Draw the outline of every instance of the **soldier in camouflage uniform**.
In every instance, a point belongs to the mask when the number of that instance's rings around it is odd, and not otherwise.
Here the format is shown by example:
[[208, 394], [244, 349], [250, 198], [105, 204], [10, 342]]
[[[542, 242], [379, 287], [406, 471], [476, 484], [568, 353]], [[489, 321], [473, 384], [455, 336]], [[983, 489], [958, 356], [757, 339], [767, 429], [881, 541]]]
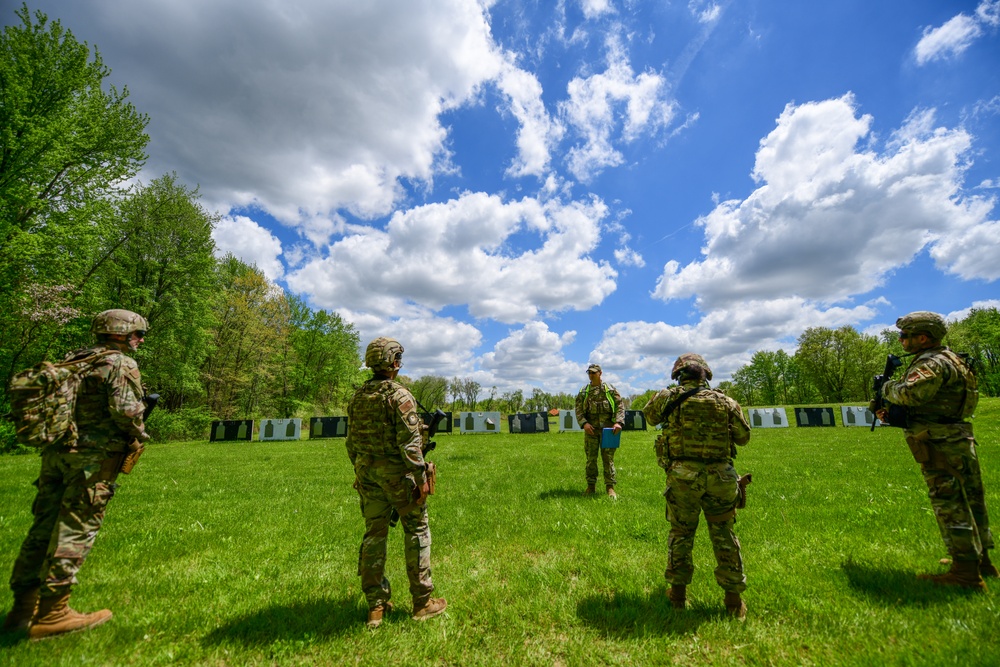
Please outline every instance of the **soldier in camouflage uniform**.
[[587, 485], [584, 495], [594, 495], [598, 472], [597, 463], [598, 452], [600, 452], [603, 466], [603, 475], [607, 493], [610, 498], [615, 499], [616, 472], [614, 462], [615, 448], [601, 448], [601, 438], [604, 428], [612, 428], [616, 434], [622, 430], [624, 423], [624, 405], [618, 391], [611, 385], [601, 382], [602, 370], [600, 365], [593, 363], [587, 369], [589, 383], [582, 388], [576, 398], [575, 405], [576, 419], [585, 432], [584, 438], [586, 461], [585, 473]]
[[712, 378], [712, 371], [700, 355], [688, 353], [680, 356], [674, 364], [671, 377], [680, 384], [657, 393], [643, 411], [648, 423], [662, 425], [662, 433], [656, 440], [657, 463], [666, 470], [666, 497], [667, 518], [671, 526], [668, 543], [669, 555], [665, 577], [671, 585], [669, 596], [674, 607], [682, 610], [686, 602], [686, 587], [692, 580], [694, 569], [692, 551], [700, 514], [704, 511], [717, 564], [714, 577], [725, 592], [725, 605], [728, 613], [742, 621], [746, 614], [746, 606], [741, 597], [746, 585], [739, 542], [734, 532], [739, 477], [733, 465], [737, 445], [744, 445], [750, 440], [750, 427], [738, 403], [718, 390], [710, 389], [707, 381]]
[[109, 310], [96, 315], [91, 330], [97, 337], [97, 345], [71, 352], [66, 361], [108, 351], [113, 353], [99, 359], [84, 375], [78, 394], [75, 417], [79, 438], [65, 446], [52, 446], [41, 450], [41, 473], [35, 483], [37, 494], [32, 507], [34, 521], [16, 559], [10, 580], [15, 602], [3, 625], [6, 630], [28, 630], [30, 639], [35, 640], [93, 627], [110, 620], [112, 613], [107, 609], [91, 613], [79, 613], [68, 606], [71, 589], [77, 582], [76, 575], [90, 551], [104, 518], [106, 506], [114, 495], [120, 467], [133, 441], [143, 442], [149, 439], [143, 424], [144, 404], [140, 373], [136, 362], [127, 354], [135, 351], [143, 341], [148, 326], [145, 318], [126, 310]]
[[402, 364], [403, 347], [395, 339], [380, 337], [368, 344], [364, 362], [375, 374], [357, 390], [348, 405], [348, 432], [346, 448], [356, 474], [355, 488], [358, 492], [366, 529], [360, 549], [358, 571], [369, 608], [367, 626], [377, 628], [386, 612], [392, 609], [390, 584], [384, 575], [387, 539], [393, 508], [400, 514], [404, 537], [404, 553], [415, 620], [425, 620], [443, 612], [447, 605], [445, 598], [432, 598], [433, 584], [431, 579], [430, 556], [431, 539], [426, 501], [429, 490], [422, 450], [421, 422], [414, 397], [404, 386], [394, 381]]
[[[976, 378], [964, 360], [941, 343], [947, 329], [943, 317], [933, 312], [917, 311], [898, 319], [896, 324], [902, 346], [913, 358], [902, 379], [887, 381], [883, 386], [883, 396], [889, 404], [905, 407], [906, 423], [904, 430], [907, 443], [920, 466], [927, 486], [933, 511], [952, 562], [949, 573], [935, 575], [926, 574], [919, 577], [939, 584], [986, 590], [982, 576], [996, 577], [1000, 574], [990, 560], [989, 551], [994, 545], [990, 529], [983, 484], [972, 426], [967, 420], [974, 412], [978, 399]], [[881, 420], [888, 421], [888, 409], [879, 413]]]

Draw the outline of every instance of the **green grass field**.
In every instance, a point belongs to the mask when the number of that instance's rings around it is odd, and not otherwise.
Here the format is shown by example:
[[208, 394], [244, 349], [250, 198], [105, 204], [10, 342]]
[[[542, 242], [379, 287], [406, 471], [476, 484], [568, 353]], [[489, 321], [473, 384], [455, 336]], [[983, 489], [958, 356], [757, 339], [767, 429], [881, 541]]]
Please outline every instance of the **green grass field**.
[[[391, 534], [388, 570], [399, 608], [374, 632], [364, 626], [366, 608], [355, 570], [363, 526], [342, 439], [280, 443], [176, 443], [152, 446], [120, 488], [71, 602], [79, 610], [113, 609], [113, 621], [94, 630], [34, 644], [0, 636], [0, 663], [14, 665], [247, 664], [648, 665], [991, 665], [1000, 664], [1000, 581], [992, 580], [987, 594], [937, 588], [913, 578], [918, 571], [941, 571], [944, 553], [921, 477], [897, 429], [836, 428], [757, 430], [737, 461], [738, 470], [753, 473], [749, 504], [737, 521], [748, 580], [746, 624], [727, 619], [712, 573], [714, 561], [703, 524], [696, 543], [696, 567], [687, 611], [675, 612], [665, 597], [667, 531], [662, 494], [665, 480], [652, 452], [653, 431], [625, 433], [618, 459], [620, 500], [584, 497], [582, 434], [440, 436], [434, 458], [441, 468], [437, 495], [431, 498], [432, 560], [437, 593], [450, 601], [446, 615], [421, 624], [410, 620], [400, 529]], [[0, 567], [6, 577], [27, 526], [38, 461], [34, 456], [0, 456]], [[1000, 513], [1000, 399], [983, 400], [976, 423], [989, 503]], [[0, 592], [0, 608], [8, 609], [12, 598]]]

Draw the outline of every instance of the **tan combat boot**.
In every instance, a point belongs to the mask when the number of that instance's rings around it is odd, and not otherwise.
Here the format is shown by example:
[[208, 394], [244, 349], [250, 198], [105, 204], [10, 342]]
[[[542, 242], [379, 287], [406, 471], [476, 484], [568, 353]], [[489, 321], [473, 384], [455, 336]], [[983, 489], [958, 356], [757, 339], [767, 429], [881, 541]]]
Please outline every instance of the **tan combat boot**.
[[423, 621], [438, 615], [445, 611], [448, 602], [443, 598], [428, 598], [422, 601], [414, 599], [414, 612], [412, 616], [413, 620]]
[[595, 493], [595, 486], [593, 485], [589, 485], [583, 493], [584, 496], [588, 496], [596, 494]]
[[988, 550], [983, 549], [979, 567], [980, 575], [983, 577], [991, 577], [995, 578], [1000, 577], [1000, 571], [991, 561]]
[[979, 561], [964, 561], [954, 560], [948, 572], [943, 574], [918, 574], [917, 579], [930, 581], [938, 585], [957, 586], [979, 591], [986, 591], [987, 587], [980, 574]]
[[369, 610], [366, 624], [368, 628], [376, 628], [381, 624], [384, 614], [393, 611], [393, 606], [391, 602], [385, 602]]
[[113, 613], [107, 609], [91, 613], [79, 613], [68, 606], [70, 593], [57, 597], [40, 597], [35, 618], [29, 629], [29, 638], [33, 641], [37, 641], [62, 634], [89, 629], [104, 623], [111, 619]]
[[744, 622], [746, 617], [747, 608], [745, 603], [738, 592], [730, 592], [726, 591], [724, 602], [727, 612], [727, 614], [735, 618], [740, 622]]
[[607, 496], [612, 499], [617, 499], [617, 495], [614, 489], [614, 487], [610, 486], [608, 486], [606, 490], [607, 490]]
[[676, 609], [684, 609], [686, 605], [686, 585], [679, 585], [675, 584], [668, 590], [667, 594], [673, 608]]
[[5, 619], [2, 629], [3, 632], [8, 632], [27, 631], [37, 608], [39, 588], [34, 588], [29, 590], [14, 593], [14, 602], [12, 607]]

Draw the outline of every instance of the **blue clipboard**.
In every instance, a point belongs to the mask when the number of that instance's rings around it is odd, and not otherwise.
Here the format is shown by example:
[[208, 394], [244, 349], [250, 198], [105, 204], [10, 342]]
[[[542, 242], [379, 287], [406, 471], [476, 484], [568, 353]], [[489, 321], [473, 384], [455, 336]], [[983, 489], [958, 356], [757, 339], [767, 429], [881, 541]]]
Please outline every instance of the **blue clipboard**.
[[613, 428], [603, 428], [600, 446], [604, 449], [616, 449], [620, 447], [621, 431], [615, 433]]

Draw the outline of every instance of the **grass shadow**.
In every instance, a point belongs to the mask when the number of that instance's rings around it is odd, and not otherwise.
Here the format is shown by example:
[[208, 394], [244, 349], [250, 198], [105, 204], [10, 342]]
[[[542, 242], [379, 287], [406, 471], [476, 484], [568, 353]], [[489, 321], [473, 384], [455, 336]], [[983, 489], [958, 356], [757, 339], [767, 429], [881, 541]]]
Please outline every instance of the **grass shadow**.
[[696, 633], [702, 623], [726, 616], [722, 607], [706, 607], [689, 600], [687, 610], [674, 610], [663, 587], [646, 596], [629, 593], [617, 593], [589, 596], [580, 601], [577, 606], [577, 614], [583, 623], [601, 632], [607, 637], [620, 638], [667, 635], [688, 635]]
[[565, 498], [571, 498], [590, 499], [594, 497], [598, 497], [597, 494], [587, 497], [583, 496], [582, 489], [554, 489], [541, 492], [538, 496], [540, 500], [547, 500]]
[[[278, 641], [291, 641], [340, 636], [365, 624], [367, 608], [358, 602], [357, 597], [346, 597], [335, 600], [317, 600], [294, 604], [267, 607], [256, 612], [226, 622], [213, 630], [203, 638], [202, 644], [220, 644], [237, 642], [249, 646], [268, 645]], [[410, 617], [405, 611], [395, 610], [386, 616], [385, 622], [390, 623]]]
[[926, 607], [932, 605], [946, 603], [957, 598], [975, 595], [974, 591], [957, 587], [936, 585], [931, 582], [918, 580], [913, 572], [893, 567], [878, 567], [856, 562], [849, 558], [841, 567], [847, 578], [849, 587], [873, 601], [888, 606], [907, 606]]
[[10, 648], [21, 643], [28, 641], [28, 632], [23, 630], [21, 631], [0, 631], [0, 648]]

